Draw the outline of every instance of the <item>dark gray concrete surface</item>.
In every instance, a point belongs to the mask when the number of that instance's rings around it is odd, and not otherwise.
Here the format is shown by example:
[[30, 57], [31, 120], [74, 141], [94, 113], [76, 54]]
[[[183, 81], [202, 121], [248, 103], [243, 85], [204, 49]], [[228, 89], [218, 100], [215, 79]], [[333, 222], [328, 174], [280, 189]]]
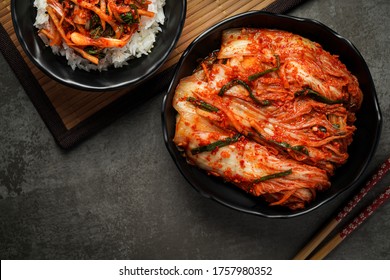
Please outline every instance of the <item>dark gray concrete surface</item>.
[[[126, 115], [75, 148], [69, 151], [62, 151], [56, 144], [4, 59], [0, 57], [0, 259], [7, 259], [290, 259], [350, 196], [353, 190], [349, 190], [325, 206], [304, 216], [283, 220], [267, 219], [234, 211], [201, 196], [191, 188], [176, 168], [163, 143], [160, 114], [162, 95], [157, 96]], [[365, 175], [371, 172], [390, 155], [390, 50], [390, 0], [367, 1], [363, 0], [310, 0], [295, 9], [288, 14], [319, 20], [353, 42], [367, 61], [375, 83], [383, 115], [383, 131], [377, 152]], [[326, 258], [330, 259], [390, 259], [390, 203], [381, 208]], [[390, 175], [364, 200], [364, 204], [368, 203], [390, 183]]]

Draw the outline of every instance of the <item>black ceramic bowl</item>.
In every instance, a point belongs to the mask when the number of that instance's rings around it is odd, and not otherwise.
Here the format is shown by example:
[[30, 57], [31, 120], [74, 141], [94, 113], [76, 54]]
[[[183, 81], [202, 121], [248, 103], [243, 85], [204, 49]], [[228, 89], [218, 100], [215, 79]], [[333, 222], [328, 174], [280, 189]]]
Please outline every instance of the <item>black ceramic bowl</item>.
[[158, 33], [154, 47], [149, 55], [137, 59], [129, 60], [127, 65], [120, 68], [111, 67], [106, 71], [86, 71], [78, 69], [74, 70], [68, 65], [65, 57], [53, 54], [50, 47], [46, 47], [42, 41], [38, 36], [38, 31], [33, 25], [36, 15], [36, 9], [33, 5], [34, 0], [11, 0], [11, 12], [15, 31], [19, 41], [27, 55], [35, 65], [51, 78], [68, 86], [85, 90], [96, 91], [111, 90], [127, 86], [130, 89], [138, 85], [156, 72], [163, 64], [166, 60], [176, 44], [181, 34], [185, 19], [186, 11], [186, 0], [167, 0], [164, 9], [165, 17], [165, 22], [160, 33]]
[[[352, 43], [317, 21], [281, 15], [270, 14], [262, 12], [248, 12], [225, 20], [206, 31], [191, 43], [182, 56], [178, 64], [172, 81], [163, 101], [162, 110], [163, 132], [166, 145], [174, 161], [181, 172], [191, 185], [203, 195], [234, 209], [249, 213], [271, 218], [285, 218], [297, 216], [307, 213], [323, 205], [347, 189], [362, 183], [361, 176], [369, 163], [376, 149], [381, 130], [381, 114], [377, 99], [374, 85], [367, 65], [359, 52]], [[172, 105], [175, 89], [181, 78], [190, 75], [197, 65], [197, 59], [206, 57], [210, 52], [219, 48], [221, 33], [225, 28], [246, 27], [278, 29], [293, 32], [321, 44], [325, 50], [338, 55], [340, 59], [358, 79], [364, 95], [364, 100], [361, 108], [357, 115], [357, 120], [355, 124], [357, 128], [353, 142], [349, 148], [350, 157], [345, 165], [337, 169], [335, 176], [331, 178], [332, 187], [327, 191], [318, 193], [317, 198], [303, 210], [293, 211], [285, 208], [269, 207], [262, 199], [251, 196], [238, 188], [225, 183], [221, 180], [206, 173], [194, 166], [189, 165], [178, 150], [172, 140], [175, 132], [175, 120], [176, 112]]]

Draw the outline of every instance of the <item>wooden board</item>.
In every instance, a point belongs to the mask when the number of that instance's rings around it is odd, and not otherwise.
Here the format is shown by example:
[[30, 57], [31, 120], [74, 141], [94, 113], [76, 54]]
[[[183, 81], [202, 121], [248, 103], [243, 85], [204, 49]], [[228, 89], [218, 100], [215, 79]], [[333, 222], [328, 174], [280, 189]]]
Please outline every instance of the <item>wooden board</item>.
[[[83, 91], [65, 86], [51, 79], [39, 70], [28, 58], [22, 49], [18, 41], [14, 31], [11, 17], [10, 0], [2, 0], [0, 3], [0, 22], [6, 31], [28, 65], [61, 119], [66, 129], [71, 129], [101, 110], [128, 92], [126, 88], [115, 91], [98, 92], [93, 92]], [[182, 35], [170, 56], [162, 67], [160, 71], [168, 68], [176, 64], [183, 52], [191, 42], [194, 39], [202, 32], [216, 23], [228, 17], [250, 10], [260, 10], [277, 1], [275, 0], [187, 0], [187, 15]]]

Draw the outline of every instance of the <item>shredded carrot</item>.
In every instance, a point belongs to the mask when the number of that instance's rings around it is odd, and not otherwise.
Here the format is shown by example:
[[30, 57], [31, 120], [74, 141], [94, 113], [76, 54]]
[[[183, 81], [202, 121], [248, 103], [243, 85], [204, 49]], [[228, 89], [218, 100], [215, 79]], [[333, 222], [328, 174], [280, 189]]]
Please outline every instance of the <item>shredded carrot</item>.
[[40, 32], [40, 33], [44, 35], [48, 38], [50, 39], [50, 46], [56, 45], [59, 46], [61, 42], [61, 37], [59, 33], [55, 31], [56, 32], [51, 32], [45, 29], [41, 29]]
[[154, 13], [146, 10], [140, 9], [138, 9], [138, 11], [139, 15], [143, 15], [149, 17], [153, 17], [154, 15]]
[[69, 41], [65, 33], [65, 32], [58, 19], [54, 12], [54, 11], [51, 7], [47, 7], [47, 11], [54, 24], [57, 29], [57, 30], [63, 39], [69, 46], [73, 45], [70, 40]]
[[209, 71], [207, 67], [204, 62], [201, 63], [202, 69], [203, 69], [206, 76], [207, 81], [208, 81], [210, 80]]
[[269, 204], [272, 206], [279, 205], [280, 205], [287, 201], [295, 192], [297, 190], [289, 190], [291, 191], [286, 191], [281, 199], [275, 202]]
[[95, 64], [98, 64], [99, 61], [97, 57], [94, 56], [89, 54], [83, 50], [79, 48], [76, 47], [72, 48], [76, 51], [83, 57], [91, 62]]

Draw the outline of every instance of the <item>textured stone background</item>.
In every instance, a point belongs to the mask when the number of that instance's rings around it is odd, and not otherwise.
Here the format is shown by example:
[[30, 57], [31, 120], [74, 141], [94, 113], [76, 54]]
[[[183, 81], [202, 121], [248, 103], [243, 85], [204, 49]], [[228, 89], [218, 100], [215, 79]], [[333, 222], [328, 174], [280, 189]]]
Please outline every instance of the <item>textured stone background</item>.
[[[258, 259], [290, 259], [350, 195], [351, 191], [345, 193], [324, 207], [304, 216], [286, 220], [270, 220], [237, 212], [202, 197], [191, 188], [176, 168], [164, 145], [161, 129], [160, 108], [162, 96], [158, 96], [129, 113], [96, 135], [70, 151], [66, 152], [57, 147], [50, 134], [2, 56], [0, 58], [0, 259]], [[319, 20], [353, 42], [367, 61], [375, 83], [383, 115], [383, 131], [378, 150], [366, 173], [373, 171], [390, 153], [390, 80], [389, 76], [390, 70], [390, 0], [367, 1], [363, 0], [309, 0], [288, 14]], [[390, 204], [384, 206], [360, 228], [329, 255], [327, 259], [390, 259]], [[390, 181], [389, 175], [364, 202], [370, 202]]]

